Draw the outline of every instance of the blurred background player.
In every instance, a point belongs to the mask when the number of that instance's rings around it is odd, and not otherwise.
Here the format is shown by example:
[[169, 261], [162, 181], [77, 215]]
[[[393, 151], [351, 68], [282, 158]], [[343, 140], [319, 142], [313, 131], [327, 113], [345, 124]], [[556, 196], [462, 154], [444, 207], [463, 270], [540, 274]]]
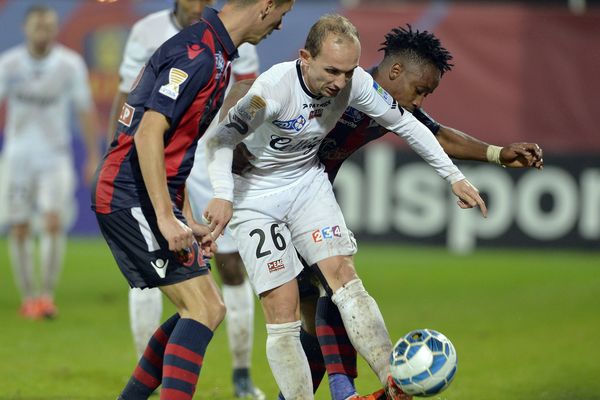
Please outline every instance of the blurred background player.
[[[59, 27], [58, 15], [53, 9], [40, 5], [28, 9], [24, 22], [25, 44], [7, 50], [0, 55], [0, 100], [7, 99], [6, 139], [4, 148], [5, 174], [2, 192], [7, 205], [7, 214], [10, 227], [9, 243], [12, 267], [22, 298], [21, 315], [26, 318], [35, 319], [43, 317], [51, 318], [57, 315], [57, 308], [54, 302], [54, 293], [63, 262], [68, 227], [75, 213], [75, 190], [77, 182], [69, 127], [71, 106], [75, 109], [87, 149], [87, 158], [83, 175], [85, 182], [89, 183], [99, 160], [97, 137], [97, 118], [91, 96], [86, 66], [82, 57], [73, 51], [55, 42]], [[39, 226], [41, 282], [36, 282], [34, 268], [33, 231], [37, 229], [36, 218], [42, 217]]]
[[[216, 256], [217, 269], [221, 275], [223, 299], [227, 309], [226, 320], [226, 328], [233, 361], [233, 375], [234, 393], [236, 397], [264, 398], [262, 391], [254, 386], [250, 375], [253, 334], [254, 297], [245, 275], [244, 268], [232, 238], [228, 232], [218, 240], [218, 252]], [[135, 23], [128, 38], [119, 72], [121, 78], [118, 92], [115, 96], [109, 124], [109, 135], [111, 140], [115, 131], [118, 115], [137, 76], [150, 57], [159, 46], [182, 29], [195, 23], [201, 19], [204, 6], [214, 3], [210, 0], [175, 0], [173, 8], [152, 13]], [[162, 316], [162, 296], [159, 288], [131, 288], [129, 295], [130, 323], [138, 358], [140, 358], [150, 338], [160, 324]], [[195, 165], [186, 184], [195, 219], [200, 220], [201, 213], [211, 196], [212, 191], [205, 169], [204, 146], [197, 146], [195, 157]], [[259, 72], [258, 57], [255, 46], [249, 43], [244, 43], [238, 49], [239, 57], [232, 62], [233, 80], [255, 78]]]

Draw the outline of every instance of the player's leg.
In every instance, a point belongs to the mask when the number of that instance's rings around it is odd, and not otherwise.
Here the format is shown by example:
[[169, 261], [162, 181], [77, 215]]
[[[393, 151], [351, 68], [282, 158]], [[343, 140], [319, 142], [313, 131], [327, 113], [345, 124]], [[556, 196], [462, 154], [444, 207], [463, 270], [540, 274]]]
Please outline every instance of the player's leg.
[[356, 349], [367, 361], [379, 378], [382, 384], [386, 384], [389, 373], [389, 364], [388, 359], [392, 346], [383, 318], [375, 301], [366, 291], [356, 273], [351, 256], [356, 252], [356, 243], [351, 232], [347, 228], [331, 186], [325, 174], [321, 172], [312, 177], [312, 183], [298, 199], [298, 208], [290, 225], [295, 246], [308, 264], [317, 264], [327, 283], [333, 292], [332, 299], [339, 309], [343, 321], [353, 345]]
[[[253, 385], [250, 373], [253, 339], [255, 297], [250, 284], [247, 279], [245, 269], [230, 229], [226, 229], [223, 235], [217, 240], [218, 252], [215, 258], [217, 270], [221, 278], [223, 299], [227, 309], [226, 320], [226, 325], [229, 347], [232, 356], [234, 396], [239, 397], [248, 397], [260, 400], [265, 398], [264, 393]], [[198, 145], [195, 157], [196, 162], [186, 183], [187, 191], [190, 197], [190, 203], [194, 217], [198, 221], [202, 220], [202, 213], [206, 205], [212, 197], [212, 188], [204, 169], [204, 155], [203, 146]]]
[[[158, 329], [149, 344], [121, 395], [123, 400], [146, 398], [162, 383], [162, 398], [192, 399], [204, 354], [213, 332], [224, 317], [225, 309], [216, 286], [209, 273], [209, 267], [196, 242], [184, 257], [168, 250], [168, 244], [160, 233], [155, 219], [146, 216], [142, 209], [134, 208], [106, 214], [97, 214], [99, 225], [121, 271], [132, 287], [160, 287], [175, 305], [178, 314]], [[179, 211], [174, 209], [177, 217], [183, 220]]]
[[162, 294], [159, 288], [148, 288], [144, 289], [134, 288], [130, 288], [128, 299], [129, 305], [129, 310], [130, 326], [138, 359], [142, 357], [149, 341], [159, 326], [162, 318], [163, 307]]
[[309, 399], [313, 396], [309, 366], [300, 341], [300, 321], [298, 288], [295, 278], [301, 271], [302, 265], [298, 259], [292, 244], [289, 231], [284, 223], [280, 222], [284, 215], [277, 215], [278, 212], [285, 213], [285, 205], [297, 195], [286, 191], [257, 198], [234, 201], [234, 213], [230, 225], [237, 242], [239, 251], [247, 270], [249, 279], [255, 292], [259, 294], [266, 322], [267, 331], [266, 354], [272, 373], [280, 389], [287, 399]]
[[74, 214], [75, 206], [74, 198], [75, 194], [75, 176], [70, 158], [66, 158], [56, 161], [53, 167], [40, 171], [38, 180], [39, 184], [37, 200], [39, 208], [43, 216], [42, 226], [40, 232], [40, 263], [42, 282], [39, 303], [41, 311], [45, 317], [51, 318], [57, 315], [57, 309], [54, 303], [54, 296], [57, 283], [62, 270], [66, 245], [66, 231]]
[[23, 165], [22, 160], [7, 154], [5, 160], [5, 177], [2, 181], [1, 189], [7, 202], [6, 208], [7, 221], [10, 227], [8, 240], [11, 265], [16, 285], [21, 295], [21, 303], [20, 314], [26, 318], [36, 319], [40, 317], [39, 310], [37, 306], [37, 289], [34, 277], [34, 260], [33, 251], [34, 243], [30, 221], [35, 209], [35, 173], [29, 164]]

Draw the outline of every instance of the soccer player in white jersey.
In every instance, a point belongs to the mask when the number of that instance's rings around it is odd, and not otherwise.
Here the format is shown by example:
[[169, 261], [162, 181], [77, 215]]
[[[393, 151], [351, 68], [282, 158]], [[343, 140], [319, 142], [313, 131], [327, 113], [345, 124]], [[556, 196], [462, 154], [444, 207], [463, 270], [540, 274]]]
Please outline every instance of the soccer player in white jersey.
[[[96, 131], [96, 115], [91, 96], [86, 66], [82, 57], [71, 50], [54, 42], [58, 32], [58, 17], [55, 11], [45, 6], [34, 6], [27, 11], [24, 24], [26, 43], [7, 50], [0, 55], [0, 101], [7, 100], [4, 151], [5, 177], [0, 191], [10, 227], [9, 242], [12, 268], [22, 296], [21, 316], [32, 319], [51, 318], [58, 314], [53, 297], [62, 266], [66, 240], [66, 232], [75, 213], [74, 199], [76, 184], [69, 123], [71, 106], [76, 110], [87, 149], [87, 157], [84, 174], [85, 181], [90, 182], [99, 159]], [[40, 254], [41, 282], [36, 282], [34, 268], [34, 220], [40, 216]]]
[[[260, 296], [267, 324], [267, 357], [278, 385], [286, 399], [313, 399], [310, 370], [299, 339], [300, 328], [298, 287], [295, 279], [302, 267], [295, 250], [310, 264], [316, 263], [334, 293], [332, 299], [339, 309], [353, 345], [366, 360], [393, 397], [400, 398], [396, 388], [389, 387], [389, 356], [392, 346], [383, 318], [374, 300], [366, 291], [354, 268], [352, 256], [356, 251], [356, 244], [352, 234], [347, 228], [327, 177], [316, 156], [320, 142], [335, 125], [347, 107], [351, 106], [370, 116], [379, 124], [403, 137], [451, 186], [461, 208], [479, 207], [485, 217], [488, 211], [478, 192], [451, 161], [431, 133], [408, 112], [403, 109], [359, 66], [360, 46], [357, 29], [344, 17], [337, 15], [323, 17], [312, 27], [298, 61], [277, 64], [258, 78], [249, 91], [228, 114], [212, 137], [207, 138], [207, 155], [214, 196], [203, 214], [214, 235], [218, 235], [229, 221], [254, 289]], [[253, 155], [252, 169], [243, 176], [233, 176], [231, 172], [233, 148], [242, 141]]]
[[[216, 262], [223, 284], [222, 289], [224, 301], [227, 308], [226, 321], [226, 328], [233, 360], [233, 375], [234, 393], [236, 397], [263, 399], [265, 394], [253, 385], [250, 375], [250, 370], [253, 336], [254, 296], [245, 275], [244, 268], [234, 241], [227, 230], [226, 234], [217, 241], [218, 251]], [[176, 0], [173, 8], [159, 11], [146, 16], [134, 24], [126, 44], [122, 63], [119, 70], [121, 79], [118, 92], [115, 97], [109, 125], [110, 136], [114, 134], [118, 115], [138, 74], [150, 57], [159, 46], [182, 29], [198, 21], [201, 17], [204, 6], [211, 4], [211, 0]], [[150, 338], [160, 324], [162, 317], [162, 296], [159, 288], [131, 288], [129, 295], [130, 324], [138, 357], [140, 358]], [[212, 196], [212, 189], [205, 169], [204, 146], [198, 145], [195, 157], [195, 165], [186, 184], [193, 211], [197, 220], [200, 220], [202, 211]], [[238, 49], [239, 57], [232, 64], [233, 80], [255, 78], [258, 74], [258, 58], [255, 46], [245, 42]]]

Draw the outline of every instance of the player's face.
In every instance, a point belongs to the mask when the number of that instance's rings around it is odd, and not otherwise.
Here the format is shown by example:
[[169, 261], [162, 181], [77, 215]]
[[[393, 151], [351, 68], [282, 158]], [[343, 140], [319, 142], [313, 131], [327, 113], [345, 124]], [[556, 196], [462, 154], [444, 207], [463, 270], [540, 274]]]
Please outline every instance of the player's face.
[[420, 64], [405, 62], [401, 64], [395, 64], [392, 68], [392, 74], [395, 68], [398, 74], [391, 82], [388, 91], [397, 102], [403, 107], [411, 112], [415, 109], [421, 107], [426, 96], [434, 91], [440, 83], [441, 75], [439, 70], [433, 64]]
[[35, 51], [41, 53], [47, 52], [55, 40], [58, 33], [58, 15], [54, 12], [49, 11], [47, 12], [37, 12], [30, 14], [25, 22], [24, 29], [25, 34], [28, 45]]
[[252, 44], [257, 44], [275, 30], [280, 30], [282, 27], [282, 21], [285, 14], [290, 11], [294, 4], [294, 0], [290, 0], [279, 5], [277, 5], [270, 0], [267, 5], [267, 10], [260, 22], [254, 25], [254, 28], [250, 38], [247, 41]]
[[300, 55], [303, 65], [303, 76], [308, 87], [315, 95], [319, 95], [327, 97], [335, 97], [347, 84], [351, 79], [355, 69], [358, 65], [361, 51], [360, 42], [341, 37], [331, 34], [325, 37], [320, 53], [316, 57], [312, 57], [308, 51], [304, 49], [300, 50]]
[[189, 26], [197, 22], [201, 19], [202, 13], [205, 7], [212, 5], [213, 1], [211, 0], [176, 0], [176, 18], [180, 25], [184, 28]]

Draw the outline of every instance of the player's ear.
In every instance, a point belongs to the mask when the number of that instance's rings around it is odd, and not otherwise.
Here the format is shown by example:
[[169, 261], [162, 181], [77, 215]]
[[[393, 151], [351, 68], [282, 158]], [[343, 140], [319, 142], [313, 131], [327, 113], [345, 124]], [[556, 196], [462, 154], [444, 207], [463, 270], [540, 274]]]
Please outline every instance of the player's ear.
[[275, 6], [274, 5], [273, 0], [266, 0], [263, 4], [263, 9], [261, 12], [261, 19], [263, 19], [267, 16], [268, 16], [270, 12], [274, 9]]
[[392, 80], [396, 79], [401, 75], [404, 70], [404, 65], [400, 62], [395, 62], [397, 63], [393, 63], [389, 70], [389, 79]]
[[301, 61], [305, 62], [309, 61], [312, 57], [309, 51], [303, 48], [299, 50], [299, 56], [301, 60]]

